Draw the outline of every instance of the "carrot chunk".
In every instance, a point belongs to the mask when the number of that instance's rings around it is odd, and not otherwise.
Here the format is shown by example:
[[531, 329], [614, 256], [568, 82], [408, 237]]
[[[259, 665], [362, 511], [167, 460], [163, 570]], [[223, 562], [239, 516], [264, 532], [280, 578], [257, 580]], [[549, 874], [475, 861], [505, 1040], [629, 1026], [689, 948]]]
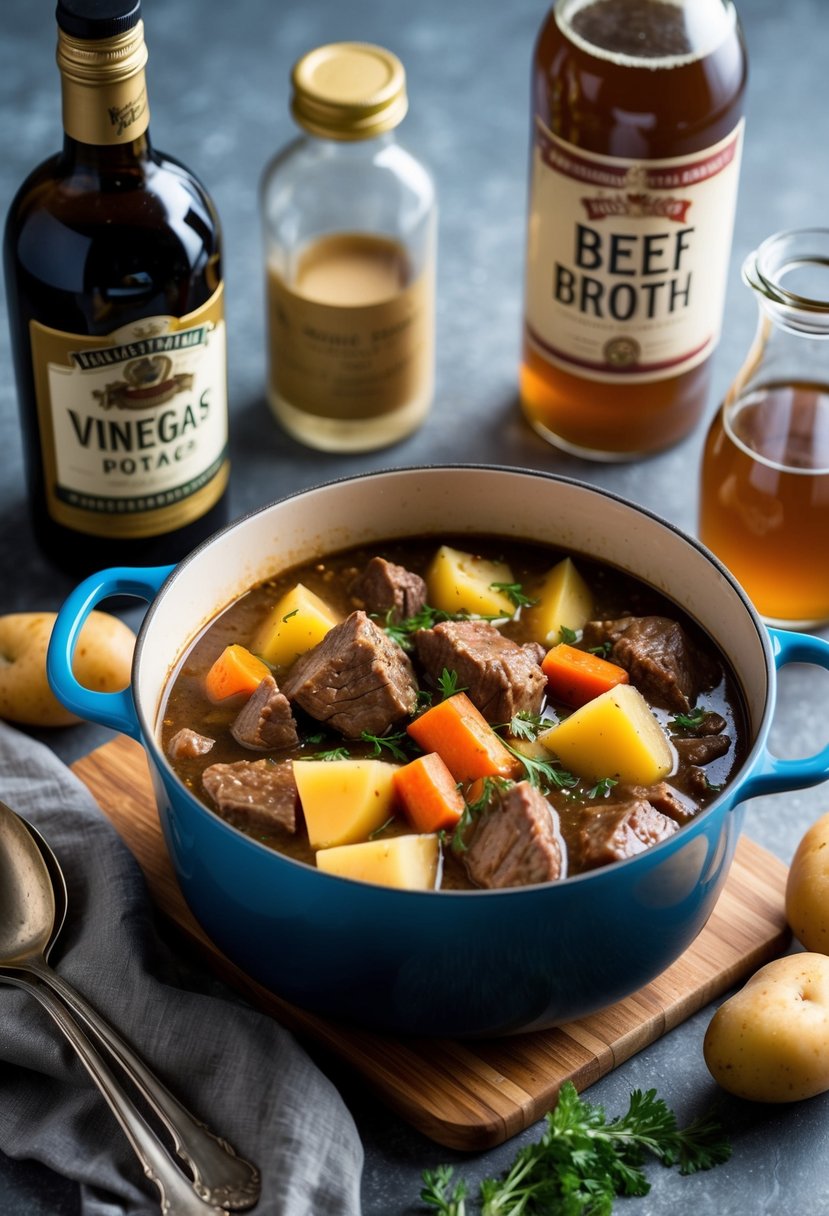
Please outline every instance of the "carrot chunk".
[[205, 675], [205, 690], [209, 698], [214, 701], [220, 701], [240, 693], [251, 694], [255, 691], [262, 679], [270, 673], [268, 666], [243, 646], [239, 644], [230, 644], [222, 652]]
[[443, 760], [455, 780], [463, 782], [486, 776], [513, 777], [520, 771], [521, 766], [470, 699], [462, 691], [433, 706], [408, 725], [407, 731], [426, 752], [436, 752]]
[[437, 752], [429, 752], [398, 768], [394, 774], [394, 786], [397, 797], [413, 827], [421, 833], [430, 833], [455, 827], [464, 812], [464, 800], [451, 773]]
[[566, 643], [560, 643], [548, 651], [540, 665], [547, 678], [549, 691], [553, 697], [571, 706], [579, 707], [615, 686], [629, 682], [629, 676], [624, 668], [588, 651], [581, 650]]

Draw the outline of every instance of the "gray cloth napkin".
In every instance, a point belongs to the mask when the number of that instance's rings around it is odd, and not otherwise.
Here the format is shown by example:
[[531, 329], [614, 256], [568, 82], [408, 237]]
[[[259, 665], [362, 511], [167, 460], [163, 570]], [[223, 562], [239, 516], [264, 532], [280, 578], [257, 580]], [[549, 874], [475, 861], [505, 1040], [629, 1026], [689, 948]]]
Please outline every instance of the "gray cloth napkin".
[[[355, 1125], [339, 1094], [289, 1033], [172, 950], [160, 935], [141, 870], [84, 785], [45, 745], [0, 722], [0, 798], [40, 829], [61, 861], [69, 889], [67, 924], [50, 956], [50, 963], [123, 1033], [149, 1065], [191, 1111], [260, 1168], [264, 1186], [254, 1216], [359, 1216], [363, 1151]], [[61, 1032], [31, 994], [0, 983], [0, 1151], [13, 1158], [35, 1159], [80, 1184], [83, 1216], [159, 1216], [158, 1190], [147, 1182], [120, 1127]]]

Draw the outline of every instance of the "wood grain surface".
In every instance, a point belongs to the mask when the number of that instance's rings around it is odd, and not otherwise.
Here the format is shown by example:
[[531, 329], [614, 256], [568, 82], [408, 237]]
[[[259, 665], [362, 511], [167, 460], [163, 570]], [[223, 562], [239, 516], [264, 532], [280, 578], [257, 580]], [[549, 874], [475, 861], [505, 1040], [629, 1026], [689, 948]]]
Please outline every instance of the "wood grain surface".
[[660, 977], [632, 996], [596, 1014], [558, 1028], [496, 1040], [399, 1039], [342, 1025], [289, 1005], [250, 978], [216, 948], [196, 922], [184, 902], [164, 846], [143, 747], [121, 735], [71, 766], [91, 791], [140, 864], [155, 903], [206, 957], [217, 974], [256, 1005], [301, 1036], [308, 1036], [347, 1062], [386, 1103], [427, 1137], [451, 1148], [474, 1151], [497, 1145], [536, 1122], [554, 1104], [559, 1088], [568, 1078], [581, 1091], [786, 949], [791, 937], [784, 916], [785, 865], [745, 836], [740, 840], [727, 885], [708, 924], [692, 946]]

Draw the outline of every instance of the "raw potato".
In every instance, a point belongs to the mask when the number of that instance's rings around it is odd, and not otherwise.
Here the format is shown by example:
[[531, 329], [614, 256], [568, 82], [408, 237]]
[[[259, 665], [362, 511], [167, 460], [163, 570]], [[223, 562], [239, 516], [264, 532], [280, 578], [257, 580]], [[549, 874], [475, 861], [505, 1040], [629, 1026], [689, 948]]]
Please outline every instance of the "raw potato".
[[415, 834], [319, 850], [316, 855], [317, 867], [329, 873], [357, 880], [395, 888], [414, 890], [431, 890], [435, 888], [439, 862], [439, 843], [437, 834], [420, 835]]
[[323, 600], [299, 582], [281, 598], [260, 627], [250, 647], [253, 652], [272, 666], [287, 668], [300, 656], [323, 640], [328, 631], [338, 622], [339, 618]]
[[675, 757], [669, 739], [652, 713], [646, 701], [634, 686], [620, 684], [593, 699], [546, 732], [540, 733], [537, 740], [556, 755], [565, 767], [580, 776], [593, 779], [615, 777], [622, 781], [646, 785], [656, 784], [673, 770]]
[[825, 814], [808, 829], [796, 849], [788, 874], [785, 902], [787, 919], [791, 930], [806, 950], [829, 955], [829, 814]]
[[[49, 687], [46, 671], [46, 654], [57, 613], [31, 612], [0, 615], [0, 717], [22, 724], [43, 727], [67, 726], [81, 720], [59, 702]], [[132, 630], [118, 618], [100, 611], [92, 611], [82, 627], [74, 655], [73, 672], [83, 686], [96, 691], [109, 692], [121, 690], [129, 684], [135, 636]]]
[[594, 610], [592, 593], [571, 559], [567, 557], [550, 570], [540, 585], [532, 590], [532, 598], [539, 600], [533, 607], [525, 610], [522, 618], [531, 632], [533, 640], [548, 647], [560, 641], [562, 627], [578, 633], [592, 616]]
[[720, 1086], [738, 1097], [760, 1102], [779, 1103], [798, 1101], [829, 1090], [829, 956], [808, 951], [779, 958], [756, 971], [743, 988], [717, 1009], [704, 1037], [703, 1052], [707, 1067]]
[[510, 584], [514, 582], [512, 571], [506, 563], [485, 560], [472, 554], [444, 545], [439, 548], [426, 574], [428, 601], [431, 606], [446, 612], [511, 618], [516, 610], [513, 602], [504, 592], [493, 588], [492, 583]]
[[311, 845], [315, 850], [364, 841], [392, 816], [395, 803], [393, 779], [397, 766], [384, 761], [343, 759], [330, 761], [320, 760], [294, 761], [293, 771]]

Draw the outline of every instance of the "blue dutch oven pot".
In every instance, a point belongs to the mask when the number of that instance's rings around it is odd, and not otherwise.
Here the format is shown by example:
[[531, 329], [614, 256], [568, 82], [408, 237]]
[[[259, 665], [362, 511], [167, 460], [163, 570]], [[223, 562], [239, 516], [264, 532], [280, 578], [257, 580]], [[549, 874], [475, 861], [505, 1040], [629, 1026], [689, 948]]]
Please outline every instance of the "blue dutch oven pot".
[[[737, 582], [702, 545], [655, 515], [603, 490], [552, 475], [482, 465], [393, 470], [332, 482], [257, 510], [223, 530], [175, 567], [107, 569], [78, 585], [58, 613], [48, 655], [48, 677], [58, 699], [76, 714], [141, 741], [147, 753], [164, 839], [185, 900], [213, 942], [246, 972], [287, 1001], [323, 1015], [394, 1033], [464, 1037], [501, 1035], [564, 1023], [613, 1003], [654, 979], [688, 947], [705, 925], [726, 880], [750, 798], [818, 784], [829, 776], [829, 745], [807, 759], [779, 759], [766, 747], [776, 696], [776, 672], [787, 663], [806, 663], [829, 669], [829, 644], [813, 636], [765, 628]], [[401, 891], [340, 878], [284, 857], [230, 826], [192, 795], [174, 774], [159, 745], [158, 726], [169, 676], [188, 644], [215, 614], [256, 581], [309, 557], [392, 536], [445, 534], [448, 519], [451, 533], [498, 533], [536, 540], [612, 562], [666, 592], [706, 629], [729, 658], [745, 698], [750, 735], [745, 762], [719, 798], [674, 836], [631, 859], [555, 883], [496, 891]], [[99, 602], [126, 594], [150, 602], [136, 644], [131, 687], [119, 693], [99, 693], [82, 688], [72, 674], [72, 656], [83, 621]]]

